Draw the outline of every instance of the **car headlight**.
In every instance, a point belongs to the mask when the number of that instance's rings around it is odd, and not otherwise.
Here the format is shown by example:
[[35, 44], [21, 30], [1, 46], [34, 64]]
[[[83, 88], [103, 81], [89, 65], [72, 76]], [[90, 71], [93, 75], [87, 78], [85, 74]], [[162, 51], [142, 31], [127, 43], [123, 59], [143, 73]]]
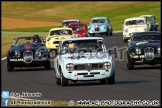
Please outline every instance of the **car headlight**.
[[158, 47], [157, 50], [157, 51], [160, 55], [161, 51], [161, 47]]
[[66, 68], [68, 71], [72, 71], [74, 69], [74, 65], [72, 63], [68, 63], [66, 66]]
[[147, 28], [144, 28], [144, 31], [147, 31]]
[[136, 47], [135, 50], [136, 54], [141, 54], [142, 51], [141, 50], [139, 47]]
[[46, 54], [47, 54], [48, 50], [46, 49], [38, 49], [35, 53], [36, 58], [37, 57], [41, 57]]
[[13, 57], [19, 58], [21, 54], [20, 53], [18, 50], [15, 50], [15, 56]]
[[125, 29], [125, 32], [128, 32], [128, 29]]
[[105, 29], [106, 29], [106, 26], [102, 27]]
[[50, 41], [51, 39], [52, 38], [47, 38], [47, 41]]
[[103, 68], [106, 69], [110, 69], [111, 67], [111, 63], [110, 62], [106, 62], [103, 64]]
[[75, 37], [81, 37], [80, 34], [75, 34]]

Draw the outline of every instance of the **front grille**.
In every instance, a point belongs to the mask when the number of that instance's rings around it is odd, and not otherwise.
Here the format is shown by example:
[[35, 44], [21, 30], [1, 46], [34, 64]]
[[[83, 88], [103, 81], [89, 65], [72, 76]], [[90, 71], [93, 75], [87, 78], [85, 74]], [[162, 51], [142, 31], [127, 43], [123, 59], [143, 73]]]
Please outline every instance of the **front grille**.
[[59, 44], [59, 41], [55, 41], [52, 43], [56, 44]]
[[99, 27], [98, 27], [94, 29], [96, 30], [94, 31], [99, 31]]
[[25, 51], [23, 54], [23, 58], [25, 63], [31, 63], [33, 59], [33, 52], [32, 51], [28, 52]]
[[[74, 65], [78, 67], [74, 70], [87, 70], [86, 65], [84, 64], [76, 64]], [[97, 63], [93, 63], [92, 65], [92, 69], [90, 70], [101, 70], [99, 68], [99, 64]]]
[[150, 47], [146, 47], [144, 50], [144, 52], [146, 60], [152, 60], [154, 57], [154, 48]]

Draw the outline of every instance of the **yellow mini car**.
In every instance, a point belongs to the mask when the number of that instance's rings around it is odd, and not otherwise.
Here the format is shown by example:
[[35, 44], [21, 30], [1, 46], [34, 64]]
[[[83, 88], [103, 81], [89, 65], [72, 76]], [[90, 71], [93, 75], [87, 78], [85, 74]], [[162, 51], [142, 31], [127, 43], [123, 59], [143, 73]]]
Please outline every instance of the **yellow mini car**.
[[63, 39], [68, 38], [72, 38], [70, 37], [74, 36], [73, 30], [72, 29], [67, 27], [68, 28], [54, 28], [50, 29], [50, 30], [46, 38], [46, 47], [51, 51], [49, 52], [53, 51], [55, 54], [57, 51], [57, 49], [59, 45], [59, 42]]

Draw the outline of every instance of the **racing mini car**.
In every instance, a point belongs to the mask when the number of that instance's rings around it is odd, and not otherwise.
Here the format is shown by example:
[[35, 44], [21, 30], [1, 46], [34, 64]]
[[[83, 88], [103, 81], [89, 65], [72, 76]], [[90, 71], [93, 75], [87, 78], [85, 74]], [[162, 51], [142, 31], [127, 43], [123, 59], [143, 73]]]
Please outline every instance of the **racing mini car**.
[[131, 38], [133, 32], [140, 32], [149, 31], [149, 24], [146, 23], [146, 19], [142, 17], [131, 17], [133, 18], [129, 18], [125, 19], [123, 27], [123, 41], [126, 42], [127, 42], [127, 40]]
[[10, 72], [14, 70], [14, 67], [39, 67], [44, 66], [45, 69], [50, 70], [51, 66], [50, 68], [49, 51], [46, 47], [43, 38], [39, 37], [36, 35], [33, 36], [19, 37], [12, 40], [11, 48], [10, 48], [7, 53], [7, 68], [8, 72]]

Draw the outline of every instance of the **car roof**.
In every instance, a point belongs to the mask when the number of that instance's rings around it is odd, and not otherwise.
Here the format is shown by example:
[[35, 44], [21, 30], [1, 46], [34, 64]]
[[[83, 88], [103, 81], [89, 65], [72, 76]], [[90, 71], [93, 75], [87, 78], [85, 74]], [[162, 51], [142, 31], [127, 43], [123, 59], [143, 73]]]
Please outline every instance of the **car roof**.
[[146, 19], [142, 17], [133, 17], [125, 19], [125, 21], [137, 19]]
[[63, 20], [62, 22], [74, 21], [79, 21], [77, 22], [81, 21], [77, 19], [72, 19], [68, 20]]
[[139, 17], [148, 17], [153, 16], [155, 15], [142, 15]]
[[81, 37], [77, 37], [75, 38], [67, 38], [62, 40], [62, 41], [66, 41], [70, 40], [68, 41], [73, 40], [87, 40], [100, 39], [104, 39], [101, 37], [87, 37], [79, 38]]
[[73, 23], [68, 24], [70, 25], [87, 25], [85, 23], [73, 22]]
[[91, 19], [98, 19], [100, 18], [103, 19], [101, 18], [105, 19], [108, 17], [94, 17]]
[[63, 30], [67, 29], [68, 30], [73, 30], [71, 28], [65, 27], [64, 28], [60, 27], [61, 28], [54, 28], [50, 29], [50, 31], [55, 30]]
[[140, 35], [147, 34], [161, 34], [161, 32], [159, 31], [147, 31], [143, 32], [134, 32], [132, 36]]

